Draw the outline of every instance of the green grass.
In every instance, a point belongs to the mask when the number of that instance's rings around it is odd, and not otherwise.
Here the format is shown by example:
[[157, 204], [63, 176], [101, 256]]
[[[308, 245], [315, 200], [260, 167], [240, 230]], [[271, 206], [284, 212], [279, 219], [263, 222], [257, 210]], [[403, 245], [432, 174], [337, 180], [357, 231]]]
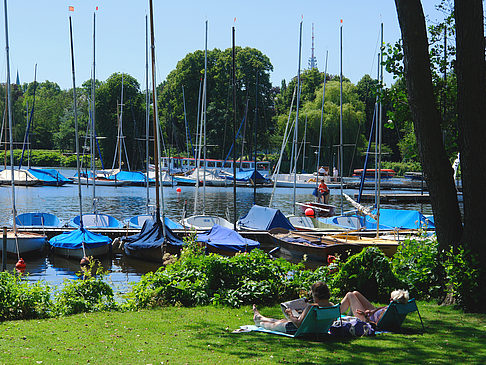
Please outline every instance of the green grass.
[[[459, 363], [486, 363], [486, 315], [465, 314], [450, 307], [441, 307], [431, 303], [420, 302], [419, 307], [426, 326], [426, 334], [421, 334], [420, 322], [416, 313], [409, 314], [403, 325], [403, 334], [388, 333], [370, 337], [347, 340], [329, 339], [319, 342], [294, 339], [254, 332], [250, 333], [232, 334], [231, 331], [242, 325], [252, 323], [252, 310], [248, 307], [237, 309], [209, 307], [187, 308], [162, 308], [137, 312], [112, 312], [85, 314], [53, 319], [24, 321], [13, 321], [0, 323], [0, 364], [50, 364], [54, 363], [73, 364], [89, 363], [100, 364], [175, 364], [258, 363], [321, 364], [328, 360], [334, 363], [427, 363], [436, 364]], [[263, 315], [282, 317], [279, 307], [261, 308]]]

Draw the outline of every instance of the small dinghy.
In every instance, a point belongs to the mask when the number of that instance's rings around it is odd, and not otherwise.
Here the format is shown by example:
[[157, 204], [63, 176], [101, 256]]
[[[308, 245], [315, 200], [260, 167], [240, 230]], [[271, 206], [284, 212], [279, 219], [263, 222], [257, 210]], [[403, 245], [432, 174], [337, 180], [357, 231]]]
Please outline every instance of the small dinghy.
[[62, 223], [56, 215], [50, 213], [38, 212], [30, 212], [28, 213], [23, 213], [16, 216], [16, 226], [23, 228], [55, 228], [62, 227]]
[[229, 229], [233, 229], [234, 225], [225, 219], [220, 217], [215, 216], [201, 215], [196, 215], [183, 219], [182, 222], [183, 226], [189, 229], [203, 230], [207, 230], [212, 228], [213, 226], [218, 225]]
[[[141, 229], [146, 220], [153, 219], [154, 217], [153, 215], [149, 214], [143, 214], [145, 215], [140, 215], [134, 216], [124, 220], [125, 227], [128, 228]], [[184, 227], [180, 224], [174, 221], [167, 217], [164, 217], [164, 221], [167, 228], [168, 226], [171, 230], [178, 229], [184, 229]]]
[[[123, 224], [115, 218], [109, 215], [105, 214], [98, 214], [92, 213], [94, 214], [83, 214], [83, 226], [86, 228], [123, 228]], [[76, 228], [80, 227], [80, 216], [78, 215], [70, 220], [69, 226]]]
[[274, 228], [283, 228], [289, 230], [295, 230], [295, 228], [281, 212], [280, 210], [271, 208], [254, 205], [246, 215], [238, 220], [237, 224], [238, 230], [257, 231], [268, 231]]

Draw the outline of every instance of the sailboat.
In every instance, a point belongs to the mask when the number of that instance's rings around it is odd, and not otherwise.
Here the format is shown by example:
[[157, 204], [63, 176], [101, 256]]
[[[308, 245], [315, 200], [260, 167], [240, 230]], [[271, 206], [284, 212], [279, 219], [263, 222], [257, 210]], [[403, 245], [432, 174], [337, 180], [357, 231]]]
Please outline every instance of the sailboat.
[[[194, 176], [196, 189], [195, 193], [194, 208], [194, 214], [189, 217], [183, 217], [181, 224], [188, 229], [204, 230], [211, 229], [216, 224], [223, 227], [229, 228], [233, 227], [233, 224], [221, 217], [205, 215], [205, 190], [207, 183], [206, 178], [211, 177], [207, 180], [218, 181], [206, 168], [206, 128], [207, 112], [206, 108], [207, 82], [207, 45], [208, 23], [206, 20], [205, 53], [205, 65], [203, 87], [203, 97], [201, 119], [199, 127], [199, 144], [198, 159]], [[202, 214], [200, 215], [196, 214], [197, 208], [199, 184], [202, 179], [203, 191], [203, 201]], [[200, 174], [200, 161], [201, 149], [204, 145], [204, 166], [201, 178]], [[222, 183], [226, 185], [225, 180], [221, 179]], [[204, 143], [201, 142], [204, 135]]]
[[[18, 232], [16, 222], [16, 212], [15, 187], [13, 153], [13, 139], [12, 126], [13, 128], [12, 111], [11, 89], [10, 80], [10, 69], [9, 48], [8, 29], [7, 0], [4, 0], [5, 29], [6, 47], [7, 69], [7, 81], [6, 79], [7, 89], [8, 121], [9, 127], [10, 159], [12, 198], [13, 230], [7, 232], [6, 243], [6, 250], [7, 254], [12, 254], [17, 255], [19, 262], [23, 261], [20, 256], [26, 254], [38, 252], [44, 248], [46, 241], [46, 236], [39, 234], [25, 232], [25, 233]], [[4, 250], [1, 246], [0, 250]]]
[[[111, 247], [111, 240], [109, 237], [94, 233], [89, 231], [85, 228], [83, 220], [84, 218], [82, 210], [82, 197], [81, 184], [79, 181], [81, 175], [80, 173], [79, 144], [77, 114], [77, 101], [75, 77], [74, 56], [71, 15], [69, 18], [70, 36], [73, 86], [73, 98], [76, 146], [77, 168], [79, 208], [79, 224], [78, 229], [55, 236], [49, 240], [52, 250], [57, 254], [68, 257], [81, 259], [86, 258], [91, 256], [96, 257], [102, 256], [107, 254]], [[95, 26], [95, 12], [94, 15], [94, 22], [93, 26]]]
[[121, 244], [126, 255], [132, 257], [151, 261], [162, 262], [165, 253], [179, 253], [184, 242], [178, 236], [174, 234], [170, 228], [166, 226], [164, 220], [165, 217], [162, 209], [162, 218], [161, 220], [160, 199], [161, 196], [163, 200], [163, 189], [160, 185], [160, 152], [157, 103], [155, 68], [155, 44], [154, 33], [153, 10], [152, 0], [149, 1], [150, 13], [151, 55], [152, 65], [152, 88], [154, 138], [155, 170], [155, 184], [156, 200], [154, 217], [145, 221], [140, 232], [134, 235], [121, 237]]

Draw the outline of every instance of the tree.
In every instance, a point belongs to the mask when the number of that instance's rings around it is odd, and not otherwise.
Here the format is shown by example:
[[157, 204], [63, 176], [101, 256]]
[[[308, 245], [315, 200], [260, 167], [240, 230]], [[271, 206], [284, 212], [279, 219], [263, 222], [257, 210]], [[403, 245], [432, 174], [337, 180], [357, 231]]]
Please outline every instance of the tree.
[[486, 282], [486, 251], [482, 248], [483, 238], [479, 229], [486, 199], [482, 189], [486, 172], [486, 163], [484, 159], [486, 130], [483, 125], [486, 117], [486, 81], [485, 76], [483, 8], [481, 0], [473, 0], [468, 2], [456, 1], [455, 7], [457, 62], [456, 70], [458, 91], [458, 124], [461, 158], [461, 166], [463, 185], [464, 213], [464, 227], [462, 226], [456, 191], [453, 179], [453, 172], [443, 144], [441, 126], [442, 120], [434, 94], [424, 15], [420, 0], [395, 0], [403, 41], [404, 61], [409, 103], [414, 125], [421, 160], [430, 194], [440, 248], [444, 250], [461, 245], [467, 250], [470, 263], [479, 273], [476, 289], [466, 300], [466, 308], [485, 312]]

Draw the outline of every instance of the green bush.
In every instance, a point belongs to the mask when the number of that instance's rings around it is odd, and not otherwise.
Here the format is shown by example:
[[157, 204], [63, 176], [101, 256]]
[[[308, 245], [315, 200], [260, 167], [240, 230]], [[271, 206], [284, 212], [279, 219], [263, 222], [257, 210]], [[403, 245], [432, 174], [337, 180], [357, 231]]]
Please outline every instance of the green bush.
[[382, 169], [392, 169], [396, 172], [396, 176], [403, 176], [405, 172], [421, 172], [422, 168], [420, 162], [413, 161], [405, 162], [399, 162], [383, 161], [382, 164]]
[[117, 308], [114, 298], [114, 294], [112, 288], [104, 280], [106, 273], [96, 260], [90, 260], [90, 265], [82, 268], [82, 273], [78, 273], [79, 279], [77, 280], [67, 279], [62, 289], [55, 295], [56, 299], [55, 306], [56, 313], [60, 315], [68, 315], [85, 312], [90, 312], [108, 310]]
[[424, 237], [416, 239], [409, 238], [401, 243], [392, 259], [392, 263], [393, 271], [400, 280], [406, 284], [414, 298], [425, 299], [437, 298], [443, 293], [443, 288], [441, 284], [441, 280], [444, 276], [444, 269], [440, 262], [438, 247], [438, 242], [434, 235], [433, 239]]
[[[192, 245], [190, 249], [184, 249], [179, 259], [173, 263], [161, 268], [154, 273], [148, 273], [142, 277], [139, 283], [135, 284], [127, 299], [126, 306], [131, 309], [150, 307], [160, 305], [181, 305], [188, 306], [212, 304], [236, 307], [241, 305], [254, 303], [261, 304], [273, 304], [279, 301], [298, 297], [308, 289], [317, 276], [310, 271], [303, 269], [303, 264], [295, 265], [281, 259], [272, 260], [267, 254], [257, 248], [250, 253], [238, 254], [232, 257], [226, 257], [214, 254], [204, 255], [200, 250], [194, 249], [198, 245]], [[317, 280], [326, 280], [323, 276]]]
[[23, 276], [7, 272], [0, 272], [0, 320], [30, 319], [35, 318], [43, 318], [51, 315], [51, 309], [50, 288], [42, 282], [29, 283], [23, 279]]
[[349, 257], [346, 262], [342, 264], [339, 271], [333, 278], [331, 287], [334, 296], [342, 297], [349, 291], [358, 290], [371, 301], [376, 301], [385, 302], [389, 301], [391, 291], [395, 289], [403, 287], [404, 285], [393, 272], [390, 261], [381, 250], [375, 247], [367, 247], [359, 253]]
[[446, 261], [444, 265], [447, 277], [447, 289], [453, 296], [457, 304], [467, 311], [474, 311], [472, 312], [485, 311], [484, 299], [486, 295], [486, 289], [478, 284], [485, 281], [480, 281], [480, 276], [485, 274], [485, 269], [480, 267], [478, 261], [464, 248], [459, 246], [456, 249], [452, 248], [446, 253]]

